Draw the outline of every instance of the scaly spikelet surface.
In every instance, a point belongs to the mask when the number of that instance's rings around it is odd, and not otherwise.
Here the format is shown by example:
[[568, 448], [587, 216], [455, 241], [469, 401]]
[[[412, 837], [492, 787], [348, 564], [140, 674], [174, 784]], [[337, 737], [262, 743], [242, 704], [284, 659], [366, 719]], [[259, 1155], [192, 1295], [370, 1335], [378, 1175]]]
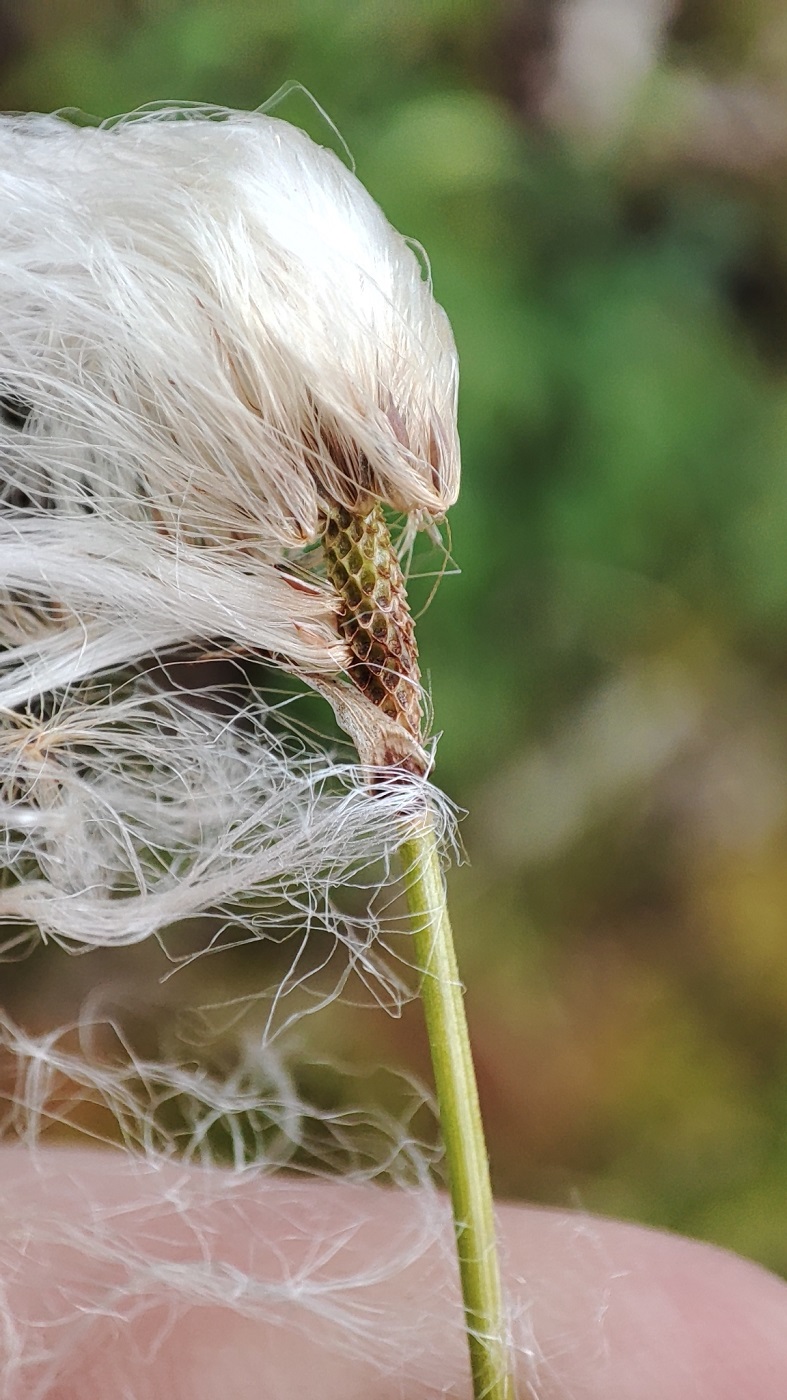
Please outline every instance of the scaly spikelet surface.
[[333, 507], [326, 515], [323, 539], [328, 578], [343, 601], [338, 624], [353, 657], [349, 673], [355, 684], [386, 716], [400, 724], [417, 742], [421, 737], [420, 676], [413, 621], [409, 609], [403, 575], [381, 507], [377, 505], [369, 513], [355, 515], [342, 506]]

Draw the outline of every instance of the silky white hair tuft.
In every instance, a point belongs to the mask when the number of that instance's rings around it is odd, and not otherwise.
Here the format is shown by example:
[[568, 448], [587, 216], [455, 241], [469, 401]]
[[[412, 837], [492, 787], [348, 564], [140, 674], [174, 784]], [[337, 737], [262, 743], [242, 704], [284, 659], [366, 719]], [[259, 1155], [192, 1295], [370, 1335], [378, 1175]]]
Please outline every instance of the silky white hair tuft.
[[[327, 893], [364, 868], [383, 872], [423, 789], [380, 773], [371, 795], [366, 774], [321, 748], [274, 737], [271, 704], [258, 694], [235, 711], [146, 679], [158, 661], [190, 645], [223, 656], [257, 657], [300, 676], [328, 699], [351, 732], [389, 723], [354, 686], [340, 683], [349, 655], [336, 620], [341, 601], [310, 552], [328, 510], [381, 499], [417, 522], [443, 513], [457, 491], [456, 356], [449, 326], [413, 253], [350, 171], [298, 129], [260, 113], [164, 108], [94, 128], [39, 114], [0, 117], [0, 712], [7, 716], [0, 745], [0, 829], [6, 878], [0, 893], [0, 918], [71, 946], [131, 944], [212, 908], [259, 931], [261, 906], [297, 908], [305, 928], [348, 929]], [[355, 918], [347, 946], [373, 946], [378, 918]], [[434, 796], [446, 830], [450, 808]]]
[[0, 622], [6, 650], [0, 672], [0, 703], [9, 706], [157, 650], [216, 635], [271, 656], [321, 686], [345, 726], [373, 763], [387, 746], [367, 741], [369, 715], [360, 690], [337, 689], [330, 679], [348, 668], [348, 652], [336, 626], [337, 597], [307, 552], [320, 536], [328, 509], [364, 510], [380, 500], [418, 525], [440, 517], [458, 494], [459, 460], [456, 426], [457, 359], [450, 327], [412, 250], [338, 158], [283, 121], [257, 113], [164, 108], [93, 129], [39, 114], [0, 117]]
[[184, 113], [161, 110], [94, 130], [38, 114], [0, 119], [0, 389], [12, 407], [0, 440], [20, 493], [74, 511], [101, 495], [103, 509], [124, 522], [146, 516], [151, 502], [163, 527], [188, 538], [249, 539], [257, 547], [306, 544], [318, 536], [321, 497], [355, 508], [362, 497], [383, 499], [402, 511], [441, 516], [458, 490], [458, 451], [455, 424], [457, 365], [451, 331], [412, 250], [338, 158], [283, 121], [256, 113]]

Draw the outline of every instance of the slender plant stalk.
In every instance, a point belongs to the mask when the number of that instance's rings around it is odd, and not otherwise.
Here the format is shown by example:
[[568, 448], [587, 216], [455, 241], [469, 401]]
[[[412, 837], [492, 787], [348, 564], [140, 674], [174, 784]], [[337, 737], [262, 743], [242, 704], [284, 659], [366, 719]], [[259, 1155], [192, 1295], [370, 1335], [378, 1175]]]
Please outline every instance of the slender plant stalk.
[[[514, 1400], [503, 1305], [489, 1169], [465, 1013], [433, 820], [425, 806], [401, 847], [408, 902], [447, 1161], [475, 1400]], [[421, 707], [418, 664], [413, 621], [408, 607], [405, 583], [380, 504], [358, 515], [339, 505], [326, 510], [323, 539], [327, 575], [341, 600], [339, 627], [352, 657], [348, 672], [356, 687], [385, 716], [419, 744], [421, 737]], [[409, 767], [408, 751], [384, 748], [369, 762]]]
[[500, 1275], [489, 1168], [463, 998], [447, 906], [446, 891], [432, 820], [427, 812], [400, 848], [416, 956], [421, 975], [421, 992], [433, 1066], [443, 1140], [445, 1145], [475, 1400], [513, 1400], [514, 1395]]

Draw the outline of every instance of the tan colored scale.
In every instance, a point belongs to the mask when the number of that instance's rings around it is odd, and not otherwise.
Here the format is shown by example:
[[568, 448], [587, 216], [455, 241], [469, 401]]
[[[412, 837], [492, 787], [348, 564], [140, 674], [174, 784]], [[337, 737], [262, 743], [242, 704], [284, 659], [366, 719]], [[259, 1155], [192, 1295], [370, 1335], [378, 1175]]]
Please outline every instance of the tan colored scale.
[[403, 576], [380, 505], [376, 505], [365, 514], [355, 514], [338, 505], [326, 513], [323, 538], [328, 577], [344, 603], [339, 618], [339, 628], [353, 658], [348, 673], [360, 690], [383, 714], [401, 726], [419, 745], [421, 738], [421, 687], [413, 620], [409, 611]]

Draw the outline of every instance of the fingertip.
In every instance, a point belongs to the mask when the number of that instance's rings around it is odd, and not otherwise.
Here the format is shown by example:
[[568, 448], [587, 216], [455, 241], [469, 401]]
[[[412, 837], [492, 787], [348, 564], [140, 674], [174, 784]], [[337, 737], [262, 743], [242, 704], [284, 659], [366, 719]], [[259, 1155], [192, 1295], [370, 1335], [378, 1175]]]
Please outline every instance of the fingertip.
[[539, 1399], [582, 1396], [586, 1400], [740, 1400], [743, 1395], [765, 1400], [783, 1400], [787, 1392], [787, 1284], [748, 1261], [720, 1249], [666, 1233], [575, 1213], [543, 1212], [512, 1207], [503, 1212], [510, 1264], [516, 1272], [512, 1296], [526, 1302], [523, 1352], [530, 1347], [528, 1383]]
[[[0, 1311], [8, 1353], [1, 1368], [3, 1400], [95, 1400], [96, 1395], [130, 1395], [136, 1400], [252, 1400], [317, 1394], [324, 1400], [415, 1400], [438, 1395], [470, 1398], [470, 1385], [447, 1202], [436, 1194], [287, 1178], [242, 1178], [170, 1164], [146, 1167], [121, 1156], [75, 1151], [28, 1154], [0, 1151], [0, 1268], [5, 1286]], [[787, 1285], [753, 1264], [718, 1249], [647, 1229], [583, 1215], [508, 1206], [499, 1211], [520, 1400], [741, 1400], [783, 1400], [787, 1392]]]

